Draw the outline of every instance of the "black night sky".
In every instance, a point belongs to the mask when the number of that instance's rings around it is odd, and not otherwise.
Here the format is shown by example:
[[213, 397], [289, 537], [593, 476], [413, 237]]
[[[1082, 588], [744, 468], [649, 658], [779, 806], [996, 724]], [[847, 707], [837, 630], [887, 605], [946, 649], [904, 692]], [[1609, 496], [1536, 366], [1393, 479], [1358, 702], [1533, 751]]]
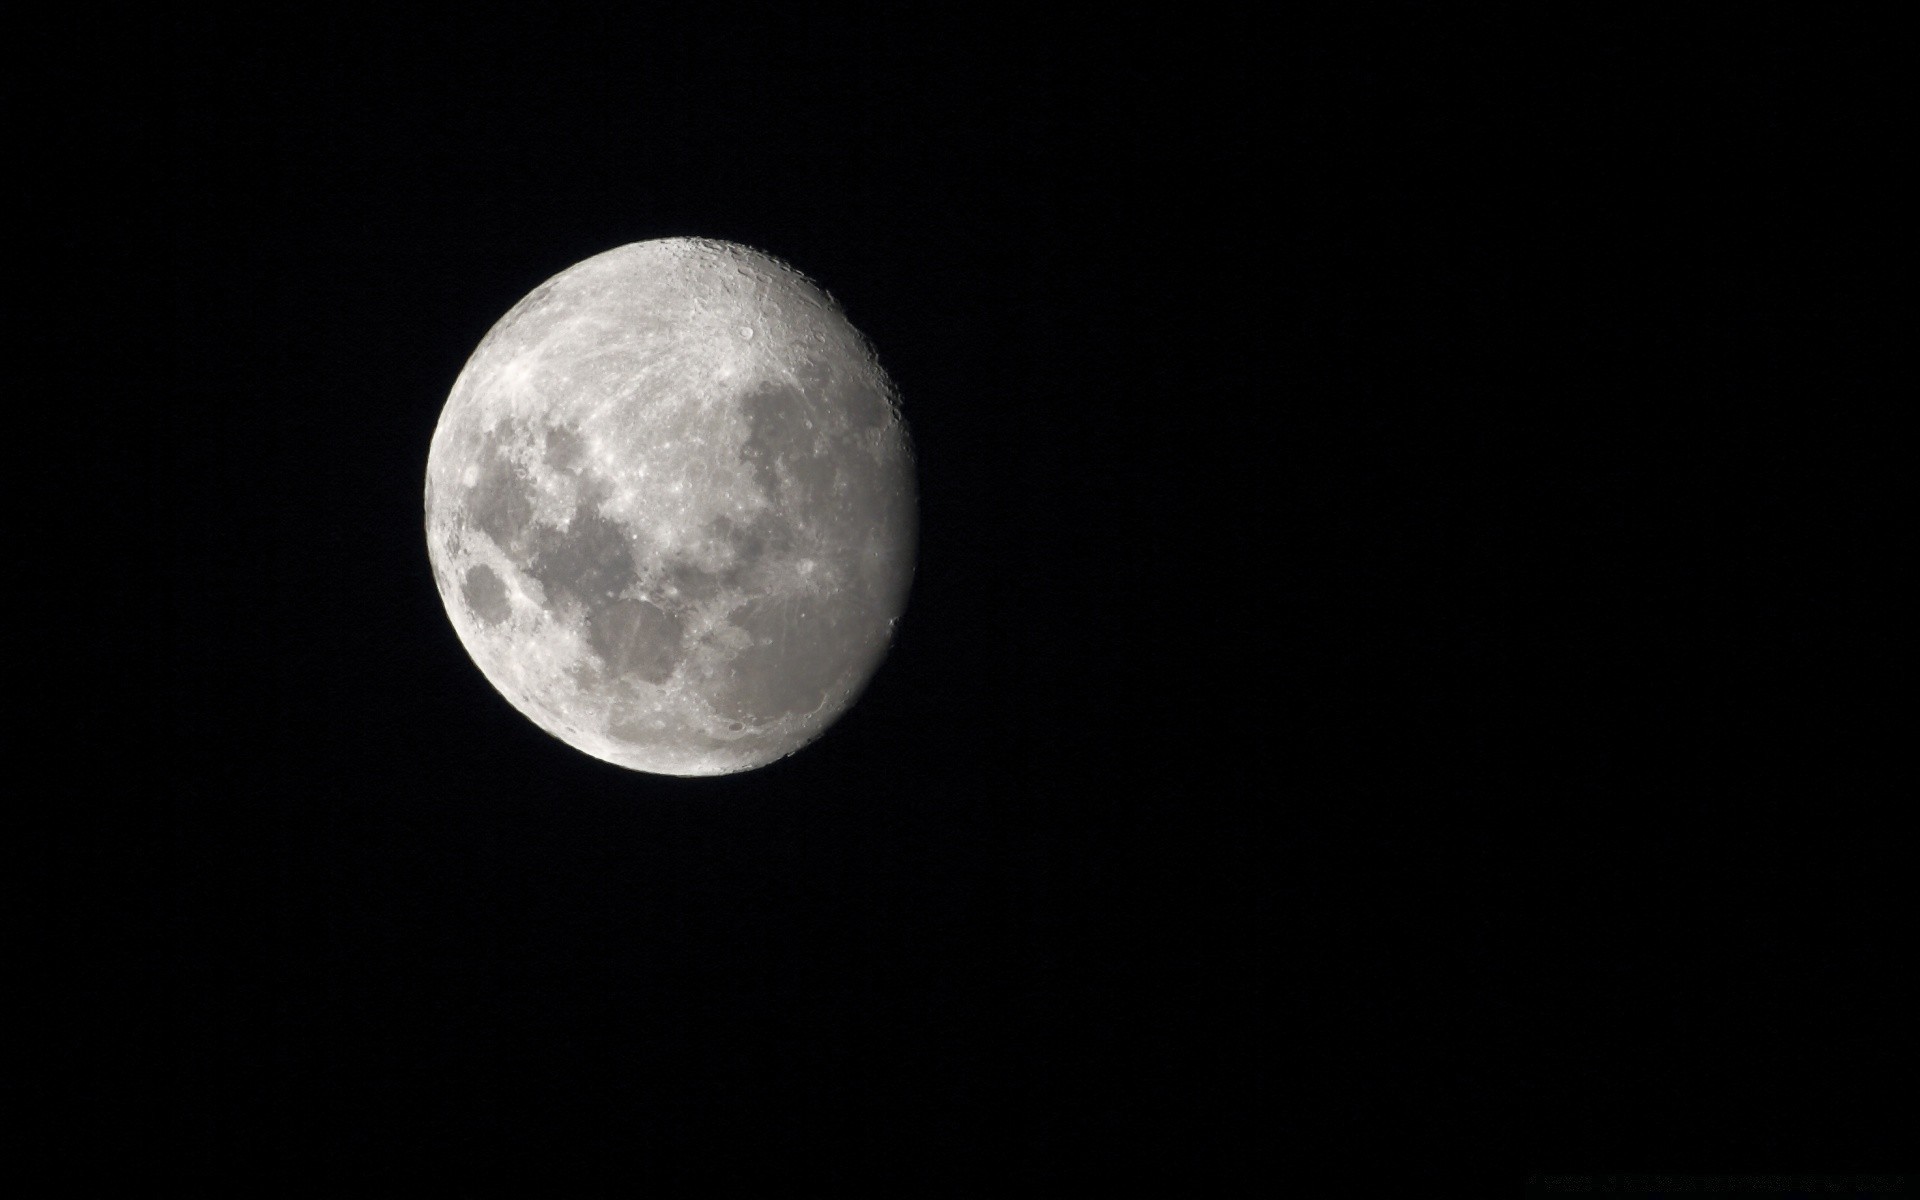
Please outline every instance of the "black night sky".
[[[832, 1195], [1360, 1194], [1395, 1166], [1510, 1185], [1531, 1171], [1884, 1170], [1904, 1122], [1883, 1080], [1912, 1071], [1912, 1032], [1895, 1022], [1891, 710], [1871, 701], [1891, 681], [1893, 402], [1871, 365], [1890, 93], [1872, 29], [1613, 25], [1531, 33], [1438, 15], [1295, 30], [1161, 17], [833, 17], [799, 8], [398, 23], [300, 7], [27, 38], [51, 51], [24, 99], [36, 220], [21, 250], [56, 321], [31, 349], [83, 417], [51, 435], [90, 474], [67, 610], [102, 613], [69, 661], [60, 771], [48, 885], [28, 914], [47, 1016], [27, 1040], [54, 1060], [15, 1094], [49, 1126], [30, 1140], [84, 1194], [97, 1176], [217, 1194]], [[701, 781], [624, 772], [549, 739], [497, 696], [462, 650], [433, 587], [420, 520], [427, 443], [454, 377], [489, 325], [544, 278], [614, 245], [679, 234], [736, 240], [786, 259], [830, 288], [898, 383], [919, 456], [921, 558], [898, 644], [861, 701], [820, 742], [762, 771]]]

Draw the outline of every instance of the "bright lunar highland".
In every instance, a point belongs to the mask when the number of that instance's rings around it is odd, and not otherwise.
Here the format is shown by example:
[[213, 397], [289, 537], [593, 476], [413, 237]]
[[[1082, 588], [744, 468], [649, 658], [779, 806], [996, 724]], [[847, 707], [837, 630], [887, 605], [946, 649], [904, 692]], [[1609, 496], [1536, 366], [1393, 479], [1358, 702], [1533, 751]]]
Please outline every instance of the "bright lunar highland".
[[540, 728], [592, 756], [636, 770], [673, 775], [718, 775], [764, 766], [815, 739], [852, 704], [886, 653], [912, 577], [918, 520], [912, 454], [895, 391], [869, 346], [826, 293], [788, 265], [741, 245], [677, 237], [627, 245], [582, 261], [536, 288], [491, 328], [459, 375], [432, 438], [426, 478], [426, 529], [434, 578], [458, 636], [490, 683]]

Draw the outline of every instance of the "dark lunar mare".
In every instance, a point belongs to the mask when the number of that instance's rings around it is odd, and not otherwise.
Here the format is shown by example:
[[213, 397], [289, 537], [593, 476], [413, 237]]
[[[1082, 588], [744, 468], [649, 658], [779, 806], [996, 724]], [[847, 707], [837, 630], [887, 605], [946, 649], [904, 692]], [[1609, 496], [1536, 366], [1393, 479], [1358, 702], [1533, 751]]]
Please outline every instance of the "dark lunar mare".
[[510, 614], [510, 607], [504, 584], [490, 567], [482, 564], [468, 568], [462, 584], [462, 598], [477, 618], [488, 624], [496, 624], [507, 619]]
[[469, 523], [486, 534], [517, 565], [524, 565], [528, 550], [526, 536], [534, 524], [533, 488], [525, 473], [511, 458], [508, 449], [520, 426], [510, 419], [485, 432], [477, 458], [478, 478], [466, 497], [465, 512]]
[[849, 646], [876, 657], [885, 637], [884, 599], [867, 567], [865, 552], [873, 530], [891, 528], [891, 483], [869, 458], [858, 436], [884, 423], [888, 410], [884, 397], [869, 387], [832, 381], [813, 363], [800, 373], [807, 390], [780, 384], [766, 384], [741, 399], [750, 432], [742, 452], [773, 512], [807, 514], [806, 521], [763, 520], [745, 528], [723, 528], [747, 565], [771, 559], [791, 570], [801, 555], [817, 559], [823, 593], [754, 586], [751, 578], [740, 581], [752, 598], [734, 616], [734, 623], [754, 639], [730, 664], [715, 699], [718, 710], [740, 720], [763, 722], [814, 711], [847, 676]]
[[628, 534], [618, 523], [605, 517], [588, 505], [577, 506], [565, 530], [541, 523], [530, 537], [531, 554], [525, 570], [547, 589], [552, 600], [571, 598], [594, 612], [607, 606], [638, 581]]
[[632, 675], [656, 684], [668, 680], [679, 664], [684, 636], [679, 616], [645, 600], [620, 599], [592, 609], [587, 619], [588, 641], [614, 676]]
[[[577, 505], [565, 528], [535, 520], [533, 484], [504, 448], [515, 426], [506, 422], [507, 438], [495, 429], [486, 434], [478, 481], [468, 496], [467, 519], [500, 546], [510, 559], [546, 590], [550, 607], [577, 605], [583, 612], [588, 640], [612, 676], [631, 675], [657, 684], [669, 678], [685, 652], [681, 617], [658, 604], [622, 597], [640, 581], [627, 531], [588, 502]], [[585, 444], [576, 431], [555, 426], [544, 433], [544, 454], [547, 464], [582, 478], [582, 494], [592, 498], [611, 490], [604, 480], [579, 475]], [[509, 611], [504, 585], [488, 567], [471, 568], [463, 587], [463, 598], [477, 618], [490, 624], [504, 620]]]

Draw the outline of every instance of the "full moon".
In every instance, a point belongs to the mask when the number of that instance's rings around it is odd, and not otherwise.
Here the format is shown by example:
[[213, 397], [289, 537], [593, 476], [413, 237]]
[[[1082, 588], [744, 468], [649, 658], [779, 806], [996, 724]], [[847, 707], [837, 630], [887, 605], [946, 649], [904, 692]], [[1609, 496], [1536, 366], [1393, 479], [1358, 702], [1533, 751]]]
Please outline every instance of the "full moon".
[[535, 288], [492, 327], [459, 374], [431, 440], [425, 488], [426, 531], [433, 575], [454, 629], [481, 672], [514, 707], [547, 733], [594, 757], [635, 770], [685, 777], [748, 771], [788, 755], [819, 736], [855, 701], [886, 653], [910, 586], [918, 527], [913, 458], [896, 391], [868, 344], [823, 289], [780, 260], [738, 244], [675, 237], [621, 246], [578, 263]]

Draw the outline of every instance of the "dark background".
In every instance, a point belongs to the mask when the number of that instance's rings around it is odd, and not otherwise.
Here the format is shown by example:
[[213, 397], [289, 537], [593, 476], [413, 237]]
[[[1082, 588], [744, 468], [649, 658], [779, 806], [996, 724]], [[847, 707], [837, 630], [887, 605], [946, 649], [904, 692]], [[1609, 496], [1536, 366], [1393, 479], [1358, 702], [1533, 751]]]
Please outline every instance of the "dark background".
[[[40, 494], [72, 499], [51, 592], [91, 622], [59, 657], [57, 830], [18, 839], [50, 878], [26, 916], [52, 1069], [16, 1090], [49, 1127], [31, 1146], [69, 1172], [272, 1192], [394, 1190], [737, 1194], [1252, 1194], [1331, 1169], [1357, 1189], [1394, 1164], [1449, 1170], [1884, 1169], [1906, 1115], [1884, 1086], [1913, 1048], [1893, 1017], [1892, 566], [1893, 389], [1876, 374], [1892, 88], [1873, 29], [1600, 21], [1547, 32], [1431, 17], [1290, 30], [1172, 18], [839, 20], [802, 11], [374, 24], [299, 8], [54, 34], [20, 102], [31, 171], [32, 362], [56, 387]], [[489, 325], [544, 278], [616, 244], [688, 233], [743, 242], [785, 258], [833, 290], [899, 384], [920, 459], [922, 558], [898, 645], [861, 702], [817, 744], [766, 769], [716, 781], [648, 777], [574, 753], [514, 713], [465, 657], [432, 587], [420, 521], [426, 446], [452, 380]]]

